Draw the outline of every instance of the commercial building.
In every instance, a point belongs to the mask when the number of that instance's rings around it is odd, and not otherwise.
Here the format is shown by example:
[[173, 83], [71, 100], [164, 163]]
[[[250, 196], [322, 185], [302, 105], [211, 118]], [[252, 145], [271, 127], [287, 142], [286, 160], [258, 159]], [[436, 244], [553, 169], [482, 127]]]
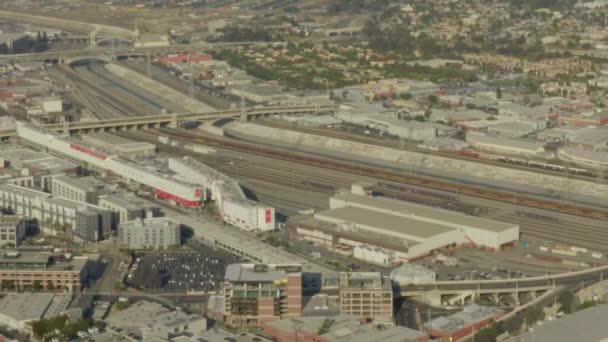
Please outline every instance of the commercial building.
[[21, 216], [13, 215], [0, 215], [0, 248], [13, 248], [17, 247], [24, 238], [26, 234], [26, 221]]
[[107, 329], [117, 337], [130, 337], [136, 340], [147, 341], [171, 341], [180, 336], [197, 336], [202, 333], [207, 329], [207, 322], [205, 318], [199, 315], [189, 314], [179, 310], [168, 309], [157, 303], [145, 301], [138, 301], [127, 308], [113, 314], [105, 320], [108, 325]]
[[326, 342], [367, 342], [371, 341], [394, 342], [424, 342], [428, 341], [428, 336], [422, 332], [401, 326], [379, 327], [375, 324], [367, 322], [350, 315], [341, 314], [336, 316], [303, 317], [279, 320], [267, 323], [263, 327], [265, 335], [271, 336], [279, 342], [296, 342], [303, 341]]
[[522, 156], [533, 157], [539, 156], [545, 152], [544, 144], [536, 141], [519, 139], [514, 139], [474, 132], [467, 132], [466, 137], [466, 142], [476, 149], [491, 153]]
[[558, 149], [557, 154], [558, 159], [576, 164], [583, 167], [599, 168], [603, 168], [608, 167], [608, 151], [597, 151], [586, 149], [575, 148], [569, 147], [565, 147]]
[[76, 292], [81, 290], [82, 284], [88, 275], [89, 269], [89, 261], [88, 257], [78, 257], [59, 255], [43, 252], [19, 252], [4, 250], [0, 252], [0, 284], [3, 289], [12, 290], [17, 289], [21, 290], [26, 289], [32, 289], [37, 284], [48, 290], [65, 291]]
[[390, 279], [384, 277], [378, 272], [351, 272], [347, 273], [340, 273], [339, 278], [339, 297], [340, 313], [347, 314], [360, 318], [373, 319], [376, 323], [393, 324], [393, 293]]
[[597, 150], [606, 149], [608, 148], [608, 127], [586, 127], [578, 130], [574, 132], [567, 137], [567, 144], [572, 147], [583, 149]]
[[156, 218], [138, 219], [122, 223], [118, 227], [118, 238], [120, 242], [126, 245], [131, 249], [166, 249], [175, 246], [179, 246], [181, 242], [180, 224], [168, 218]]
[[143, 158], [153, 156], [155, 155], [156, 147], [154, 144], [139, 141], [135, 141], [112, 134], [103, 132], [98, 132], [96, 133], [90, 133], [82, 136], [83, 141], [102, 149], [106, 150], [123, 158], [132, 159]]
[[189, 158], [171, 158], [169, 161], [169, 169], [188, 181], [203, 186], [205, 190], [202, 195], [205, 199], [208, 192], [210, 196], [215, 201], [221, 216], [225, 222], [245, 230], [262, 230], [266, 231], [275, 229], [275, 212], [273, 208], [254, 201], [247, 198], [237, 181], [211, 168], [204, 164]]
[[64, 314], [71, 302], [73, 297], [72, 294], [54, 293], [19, 293], [17, 294], [7, 294], [4, 298], [0, 299], [0, 325], [23, 332], [30, 332], [31, 328], [27, 323], [58, 316]]
[[155, 196], [186, 207], [201, 207], [202, 188], [192, 184], [139, 164], [114, 156], [107, 155], [106, 152], [96, 149], [72, 138], [61, 136], [23, 122], [17, 122], [17, 133], [19, 137], [29, 142], [43, 146], [52, 151], [60, 153], [91, 167], [103, 170], [109, 170], [114, 174], [129, 180], [153, 188]]
[[97, 204], [99, 195], [101, 194], [105, 186], [104, 183], [92, 177], [79, 177], [62, 175], [62, 176], [51, 177], [51, 192], [53, 196], [67, 199], [78, 202], [93, 204]]
[[466, 244], [471, 244], [495, 250], [519, 239], [519, 229], [518, 225], [485, 219], [456, 212], [412, 203], [384, 198], [344, 193], [330, 197], [330, 210], [316, 213], [313, 218], [294, 219], [289, 225], [297, 233], [298, 237], [344, 253], [350, 254], [365, 261], [387, 266], [410, 261], [432, 253], [435, 249]]
[[513, 336], [505, 341], [509, 342], [538, 342], [542, 341], [561, 342], [568, 342], [575, 341], [586, 342], [601, 341], [605, 340], [608, 335], [608, 326], [602, 318], [608, 316], [608, 305], [598, 305], [566, 315], [556, 320], [551, 321], [545, 320], [542, 325], [535, 326], [533, 331], [530, 331], [517, 336]]
[[50, 234], [55, 234], [64, 229], [72, 233], [74, 238], [83, 240], [96, 241], [112, 233], [112, 212], [103, 208], [93, 205], [60, 198], [54, 198], [48, 193], [4, 183], [0, 188], [0, 207], [12, 213], [28, 218], [37, 219], [43, 230]]
[[224, 316], [226, 324], [232, 326], [245, 326], [250, 324], [259, 325], [278, 319], [300, 317], [302, 312], [302, 270], [301, 265], [286, 264], [282, 265], [254, 264], [230, 264], [226, 269], [225, 278], [222, 291], [225, 299], [225, 309]]
[[513, 122], [506, 122], [492, 125], [487, 128], [487, 132], [491, 134], [511, 138], [519, 138], [530, 134], [546, 128], [546, 121], [539, 122], [535, 121], [515, 121]]
[[160, 216], [160, 207], [153, 203], [128, 192], [117, 192], [103, 195], [98, 198], [98, 205], [115, 213], [115, 222], [113, 222], [113, 226], [118, 226], [118, 224], [139, 219], [153, 218], [154, 217]]
[[506, 312], [496, 307], [483, 307], [476, 304], [471, 304], [464, 307], [462, 311], [449, 316], [436, 318], [425, 324], [425, 328], [430, 332], [430, 336], [434, 338], [441, 338], [442, 341], [457, 341], [468, 335], [485, 327], [490, 323], [503, 316]]

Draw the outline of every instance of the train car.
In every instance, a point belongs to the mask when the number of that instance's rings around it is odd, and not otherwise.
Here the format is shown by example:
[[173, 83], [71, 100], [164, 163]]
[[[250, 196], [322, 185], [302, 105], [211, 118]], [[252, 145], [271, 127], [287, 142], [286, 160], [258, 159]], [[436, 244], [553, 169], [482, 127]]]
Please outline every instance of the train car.
[[18, 121], [17, 128], [17, 133], [19, 137], [42, 146], [99, 169], [108, 170], [122, 177], [155, 189], [155, 195], [161, 198], [167, 199], [181, 205], [189, 207], [196, 207], [202, 205], [203, 188], [181, 181], [160, 173], [154, 170], [150, 170], [132, 162], [107, 154], [103, 151], [93, 148], [74, 139], [63, 137]]

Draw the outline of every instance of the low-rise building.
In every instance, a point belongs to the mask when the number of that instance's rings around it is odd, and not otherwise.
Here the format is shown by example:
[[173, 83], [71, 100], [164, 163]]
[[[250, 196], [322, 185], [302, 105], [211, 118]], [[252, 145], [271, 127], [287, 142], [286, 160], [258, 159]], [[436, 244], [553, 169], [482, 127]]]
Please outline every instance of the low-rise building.
[[135, 141], [116, 135], [104, 132], [99, 132], [97, 133], [91, 133], [82, 136], [83, 141], [124, 158], [131, 159], [143, 158], [153, 156], [155, 156], [156, 146], [153, 144], [141, 141]]
[[65, 313], [73, 298], [72, 294], [58, 293], [15, 293], [7, 295], [0, 300], [0, 325], [26, 333], [31, 332], [31, 326], [26, 323], [38, 321], [42, 319], [52, 318], [61, 315]]
[[390, 279], [385, 278], [378, 272], [354, 272], [350, 273], [341, 273], [339, 277], [339, 291], [340, 313], [347, 314], [360, 318], [373, 319], [376, 323], [393, 324], [393, 293]]
[[116, 220], [112, 225], [118, 227], [118, 224], [139, 219], [144, 219], [156, 217], [160, 215], [160, 208], [155, 204], [142, 198], [138, 197], [131, 193], [125, 192], [120, 192], [103, 195], [98, 198], [98, 205], [111, 211], [116, 213]]
[[166, 249], [170, 247], [181, 245], [181, 237], [180, 224], [168, 218], [156, 218], [138, 219], [119, 224], [118, 229], [118, 237], [119, 241], [126, 245], [131, 249]]
[[425, 324], [425, 328], [430, 332], [430, 336], [434, 338], [439, 338], [443, 341], [457, 341], [468, 335], [485, 327], [490, 323], [503, 316], [506, 312], [496, 307], [485, 307], [475, 304], [471, 304], [464, 307], [462, 311], [448, 316], [436, 318]]
[[92, 177], [80, 177], [61, 175], [52, 178], [51, 185], [51, 192], [53, 196], [67, 199], [78, 202], [93, 204], [97, 204], [98, 197], [102, 192], [105, 186], [104, 183]]
[[76, 292], [81, 290], [82, 285], [89, 273], [89, 258], [58, 255], [54, 255], [46, 252], [21, 252], [6, 250], [0, 250], [0, 285], [4, 290], [27, 289], [31, 289], [38, 286], [48, 290], [65, 291], [71, 291]]
[[491, 153], [522, 156], [529, 157], [535, 157], [539, 156], [545, 152], [544, 144], [538, 141], [518, 139], [514, 139], [474, 132], [467, 132], [466, 137], [466, 142], [476, 149]]
[[428, 341], [428, 336], [422, 332], [401, 326], [380, 327], [374, 323], [369, 323], [354, 316], [341, 314], [336, 316], [327, 317], [325, 316], [296, 318], [279, 320], [267, 323], [263, 327], [265, 334], [274, 338], [279, 342], [296, 342], [303, 341], [326, 342], [366, 342], [371, 341], [394, 342], [424, 342]]
[[421, 265], [413, 264], [404, 264], [399, 267], [392, 270], [391, 274], [391, 278], [392, 282], [401, 286], [405, 286], [411, 284], [426, 284], [435, 282], [436, 278], [436, 272], [433, 270], [428, 268]]
[[592, 126], [578, 129], [567, 137], [567, 143], [569, 146], [583, 149], [596, 150], [608, 149], [608, 127], [599, 127]]
[[230, 264], [226, 269], [225, 278], [222, 291], [225, 299], [225, 310], [224, 314], [226, 325], [233, 326], [260, 325], [278, 319], [300, 317], [302, 312], [302, 265], [287, 264], [283, 265], [251, 264]]
[[26, 234], [26, 222], [21, 216], [13, 215], [0, 215], [0, 248], [16, 248], [24, 238]]

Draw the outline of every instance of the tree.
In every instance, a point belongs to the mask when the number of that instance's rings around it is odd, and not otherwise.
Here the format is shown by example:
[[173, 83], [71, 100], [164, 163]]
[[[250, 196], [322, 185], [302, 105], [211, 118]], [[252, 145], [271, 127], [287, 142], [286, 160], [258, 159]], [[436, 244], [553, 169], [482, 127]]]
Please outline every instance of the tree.
[[543, 319], [544, 317], [544, 312], [540, 309], [536, 307], [532, 306], [525, 311], [525, 321], [528, 326], [532, 326], [533, 325], [539, 320]]
[[428, 99], [431, 104], [437, 104], [438, 102], [438, 97], [435, 95], [429, 95]]
[[43, 289], [42, 281], [40, 280], [35, 280], [33, 284], [33, 289], [37, 291], [39, 291]]
[[496, 98], [498, 99], [502, 99], [502, 89], [499, 87], [497, 87], [496, 90]]
[[332, 319], [328, 318], [326, 318], [322, 323], [318, 330], [318, 335], [322, 335], [328, 333], [330, 329], [334, 322]]
[[400, 98], [403, 100], [409, 100], [413, 98], [413, 95], [411, 93], [407, 92], [400, 94]]
[[505, 330], [512, 334], [519, 332], [523, 323], [523, 318], [521, 315], [517, 315], [509, 319], [504, 322], [503, 326]]
[[121, 291], [123, 289], [123, 285], [122, 281], [116, 281], [114, 284], [114, 289], [117, 291]]
[[566, 291], [559, 296], [558, 301], [560, 304], [564, 313], [569, 314], [575, 312], [577, 307], [580, 305], [579, 301], [575, 294], [569, 291]]
[[53, 291], [55, 288], [55, 286], [52, 281], [48, 280], [47, 283], [47, 287], [46, 285], [47, 290]]

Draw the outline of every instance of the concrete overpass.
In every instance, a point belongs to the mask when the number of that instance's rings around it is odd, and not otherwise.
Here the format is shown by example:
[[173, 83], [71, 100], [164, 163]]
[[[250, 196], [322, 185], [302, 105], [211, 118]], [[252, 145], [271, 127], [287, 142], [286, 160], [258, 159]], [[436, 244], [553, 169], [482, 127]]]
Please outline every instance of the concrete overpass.
[[[276, 106], [254, 107], [239, 109], [231, 109], [212, 112], [200, 113], [176, 113], [164, 115], [144, 116], [98, 121], [89, 121], [70, 123], [45, 125], [44, 127], [50, 130], [60, 133], [83, 133], [103, 131], [120, 131], [167, 127], [177, 127], [180, 123], [188, 121], [197, 121], [210, 124], [220, 120], [230, 119], [239, 120], [252, 120], [273, 115], [282, 115], [317, 114], [330, 112], [335, 110], [337, 106], [329, 105], [322, 106], [316, 105], [299, 105], [297, 106]], [[6, 139], [16, 135], [16, 130], [8, 130], [0, 131], [0, 138]]]
[[118, 48], [99, 47], [77, 50], [59, 51], [35, 53], [0, 55], [0, 63], [11, 63], [41, 61], [60, 63], [69, 63], [76, 60], [90, 58], [95, 58], [105, 60], [109, 60], [124, 57], [135, 57], [167, 53], [193, 52], [224, 48], [243, 46], [271, 46], [284, 45], [284, 42], [228, 42], [224, 43], [179, 44], [166, 46], [154, 47], [116, 47]]
[[432, 283], [403, 285], [399, 286], [399, 295], [403, 297], [414, 297], [433, 305], [443, 305], [444, 303], [459, 304], [485, 296], [490, 296], [496, 298], [506, 294], [519, 303], [522, 294], [534, 298], [538, 294], [559, 286], [569, 287], [579, 285], [591, 284], [604, 280], [604, 273], [608, 271], [608, 266], [601, 266], [579, 271], [533, 277], [492, 280], [437, 281]]

